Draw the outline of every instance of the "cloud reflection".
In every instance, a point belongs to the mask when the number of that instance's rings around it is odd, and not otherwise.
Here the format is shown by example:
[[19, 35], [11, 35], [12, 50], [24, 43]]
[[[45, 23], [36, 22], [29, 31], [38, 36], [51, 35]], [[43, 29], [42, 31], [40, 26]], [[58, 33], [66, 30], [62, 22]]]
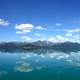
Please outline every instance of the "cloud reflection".
[[17, 62], [17, 64], [21, 64], [19, 66], [15, 67], [15, 71], [24, 72], [30, 72], [34, 70], [32, 69], [34, 68], [30, 67], [30, 64], [25, 62]]
[[9, 72], [2, 70], [4, 71], [0, 71], [0, 76], [3, 76], [7, 74]]

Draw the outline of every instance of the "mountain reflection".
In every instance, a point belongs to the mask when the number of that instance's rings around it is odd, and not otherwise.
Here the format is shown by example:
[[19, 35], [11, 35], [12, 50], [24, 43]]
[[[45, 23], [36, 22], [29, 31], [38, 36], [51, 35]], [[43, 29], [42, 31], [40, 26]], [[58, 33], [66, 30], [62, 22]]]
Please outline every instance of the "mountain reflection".
[[31, 50], [21, 49], [14, 49], [16, 50], [12, 49], [1, 49], [0, 52], [5, 53], [16, 53], [14, 52], [19, 53], [28, 53], [32, 52], [30, 53], [43, 54], [52, 53], [56, 52], [60, 52], [69, 53], [74, 52], [78, 52], [78, 50], [69, 50], [65, 49], [67, 50], [62, 49], [58, 50], [50, 49], [35, 49]]

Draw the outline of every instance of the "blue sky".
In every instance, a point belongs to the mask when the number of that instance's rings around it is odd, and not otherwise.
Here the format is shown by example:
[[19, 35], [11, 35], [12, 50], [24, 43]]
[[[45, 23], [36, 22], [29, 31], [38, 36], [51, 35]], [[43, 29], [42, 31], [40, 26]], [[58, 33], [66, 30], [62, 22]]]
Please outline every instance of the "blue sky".
[[31, 41], [42, 40], [46, 40], [54, 42], [62, 42], [67, 41], [76, 42], [80, 42], [79, 37], [80, 37], [79, 32], [80, 34], [80, 0], [0, 0], [0, 41]]

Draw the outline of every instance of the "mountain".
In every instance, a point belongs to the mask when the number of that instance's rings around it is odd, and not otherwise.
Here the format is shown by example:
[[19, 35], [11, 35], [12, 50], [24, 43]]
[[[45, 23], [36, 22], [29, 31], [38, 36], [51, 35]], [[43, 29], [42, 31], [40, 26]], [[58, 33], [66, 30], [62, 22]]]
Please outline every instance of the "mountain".
[[67, 52], [65, 53], [74, 52], [80, 51], [80, 44], [78, 43], [69, 42], [59, 43], [54, 43], [46, 41], [38, 41], [34, 42], [10, 42], [0, 43], [0, 51], [3, 52], [17, 52], [15, 51], [24, 52], [24, 51], [27, 52], [25, 51], [34, 52], [32, 51], [37, 52], [41, 51], [43, 54], [43, 50], [45, 54], [46, 50], [48, 52], [49, 51], [53, 52], [52, 51]]
[[53, 49], [56, 50], [64, 52], [75, 52], [80, 51], [80, 44], [78, 43], [69, 42], [65, 42], [63, 43], [59, 43], [52, 46]]
[[52, 42], [46, 41], [39, 41], [41, 40], [31, 43], [35, 46], [52, 46], [54, 44]]

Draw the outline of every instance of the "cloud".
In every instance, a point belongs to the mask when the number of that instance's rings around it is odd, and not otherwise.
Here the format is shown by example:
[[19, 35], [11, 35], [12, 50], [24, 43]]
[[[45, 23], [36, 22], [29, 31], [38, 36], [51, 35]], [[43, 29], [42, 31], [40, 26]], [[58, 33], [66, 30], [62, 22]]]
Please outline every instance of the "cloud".
[[40, 34], [38, 33], [35, 34], [36, 36], [40, 36]]
[[22, 34], [24, 32], [20, 31], [16, 31], [17, 34]]
[[76, 42], [80, 43], [80, 34], [76, 34], [73, 36], [73, 40]]
[[68, 42], [66, 41], [71, 42], [75, 42], [75, 39], [72, 39], [72, 36], [71, 38], [59, 35], [56, 35], [56, 40], [57, 38], [58, 42]]
[[56, 23], [56, 26], [61, 26], [61, 24], [60, 23]]
[[70, 33], [68, 33], [64, 36], [71, 37], [73, 35]]
[[[30, 32], [35, 29], [38, 30], [48, 30], [48, 31], [50, 30], [43, 28], [45, 27], [39, 26], [35, 26], [32, 24], [18, 24], [20, 25], [16, 24], [15, 27], [17, 35], [18, 34], [22, 34], [21, 37], [22, 39], [28, 41], [32, 41], [41, 40], [42, 41], [47, 40], [53, 42], [66, 42], [67, 41], [72, 42], [76, 42], [76, 38], [74, 37], [74, 33], [76, 33], [80, 32], [80, 28], [71, 30], [65, 29], [52, 29], [52, 31], [57, 31], [55, 32], [60, 31], [58, 32], [62, 31], [67, 33], [66, 34], [62, 33], [65, 35], [61, 36], [63, 35], [57, 35], [47, 38], [44, 36], [42, 38], [41, 34], [37, 33], [36, 33], [33, 35], [39, 37], [35, 40], [34, 40], [29, 37], [25, 36], [25, 34]], [[56, 23], [57, 26], [60, 26], [62, 24]], [[78, 38], [77, 41], [79, 42]]]
[[76, 29], [70, 30], [67, 32], [71, 33], [80, 32], [80, 28]]
[[3, 19], [0, 19], [0, 26], [8, 26], [10, 23], [7, 21]]
[[58, 35], [57, 35], [53, 37], [49, 37], [48, 40], [49, 41], [56, 43], [58, 42], [62, 42], [71, 41], [69, 42], [73, 41], [69, 38], [64, 36]]
[[55, 37], [50, 37], [49, 36], [48, 41], [53, 42], [58, 42]]
[[24, 36], [20, 37], [26, 41], [31, 41], [32, 39], [31, 38], [26, 36]]
[[48, 41], [55, 42], [64, 42], [65, 39], [61, 36], [59, 35], [54, 36], [56, 37], [50, 37], [49, 36]]
[[44, 41], [47, 39], [45, 37], [42, 37], [37, 40]]
[[36, 29], [40, 30], [44, 30], [45, 29], [41, 26], [37, 26]]
[[26, 34], [30, 32], [31, 32], [34, 27], [34, 25], [30, 24], [18, 24], [20, 25], [16, 24], [15, 28], [16, 30], [17, 35], [18, 34], [22, 34], [21, 37], [24, 41], [31, 41], [33, 40], [29, 37], [24, 34]]
[[65, 40], [63, 39], [65, 38], [60, 35], [56, 35], [56, 38], [60, 40]]
[[17, 25], [16, 23], [15, 29], [19, 31], [15, 33], [26, 33], [31, 32], [31, 31], [34, 27], [34, 25], [30, 24], [23, 24]]

